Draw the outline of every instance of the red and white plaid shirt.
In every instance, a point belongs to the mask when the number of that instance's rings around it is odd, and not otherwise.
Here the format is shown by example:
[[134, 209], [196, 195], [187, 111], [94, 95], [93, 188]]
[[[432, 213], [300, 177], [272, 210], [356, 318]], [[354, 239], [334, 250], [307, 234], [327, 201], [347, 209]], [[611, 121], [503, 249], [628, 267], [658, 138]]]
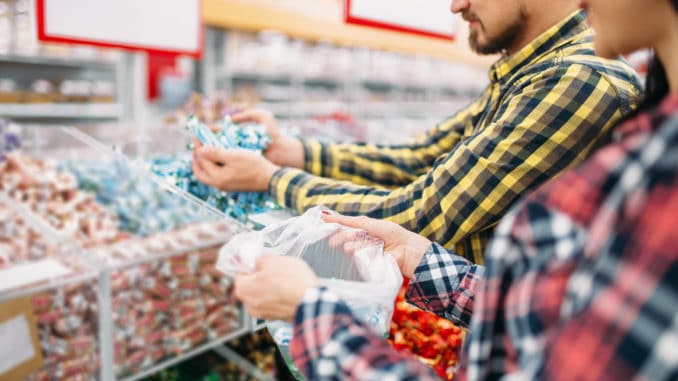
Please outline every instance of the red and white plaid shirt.
[[[470, 330], [457, 378], [462, 380], [531, 379], [569, 380], [676, 379], [678, 375], [678, 186], [678, 96], [672, 96], [652, 111], [645, 112], [618, 128], [616, 142], [602, 149], [584, 164], [552, 181], [522, 202], [502, 221], [486, 253], [486, 268], [481, 268], [433, 244], [417, 269], [408, 291], [408, 300], [464, 326], [472, 315]], [[424, 380], [436, 378], [435, 372], [416, 360], [395, 352], [383, 338], [376, 335], [354, 317], [349, 308], [327, 289], [317, 288], [308, 291], [298, 309], [291, 348], [295, 363], [310, 380], [352, 379], [361, 380]]]

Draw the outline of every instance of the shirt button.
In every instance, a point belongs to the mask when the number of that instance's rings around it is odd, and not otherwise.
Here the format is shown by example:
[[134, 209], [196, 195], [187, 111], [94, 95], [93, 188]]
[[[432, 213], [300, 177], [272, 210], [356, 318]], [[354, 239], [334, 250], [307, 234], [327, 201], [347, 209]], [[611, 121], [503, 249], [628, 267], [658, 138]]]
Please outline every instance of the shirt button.
[[428, 305], [429, 303], [430, 305], [430, 300], [428, 298], [424, 298], [424, 304]]

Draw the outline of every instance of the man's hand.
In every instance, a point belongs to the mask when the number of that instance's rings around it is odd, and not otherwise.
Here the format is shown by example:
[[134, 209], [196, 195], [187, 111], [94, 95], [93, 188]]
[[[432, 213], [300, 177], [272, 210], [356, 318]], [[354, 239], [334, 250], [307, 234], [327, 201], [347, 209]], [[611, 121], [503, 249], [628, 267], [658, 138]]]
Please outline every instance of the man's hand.
[[[370, 218], [364, 216], [356, 217], [345, 216], [328, 212], [323, 212], [323, 220], [328, 223], [336, 223], [364, 231], [371, 236], [384, 241], [384, 250], [394, 257], [404, 277], [411, 278], [422, 259], [431, 242], [424, 237], [409, 231], [392, 222]], [[329, 244], [334, 247], [341, 247], [349, 253], [353, 251], [356, 245], [356, 241], [362, 238], [353, 231], [348, 231], [335, 235], [330, 239]]]
[[304, 151], [302, 143], [298, 140], [282, 133], [273, 114], [267, 111], [254, 109], [240, 112], [232, 115], [232, 120], [237, 123], [251, 122], [260, 124], [266, 127], [272, 140], [264, 153], [266, 158], [277, 165], [302, 169], [304, 168]]
[[302, 259], [275, 255], [260, 257], [256, 264], [256, 271], [251, 274], [240, 274], [236, 276], [234, 284], [235, 297], [242, 301], [250, 315], [269, 320], [281, 320], [290, 322], [294, 320], [295, 313], [306, 291], [311, 288], [317, 286], [318, 282], [316, 275]]
[[279, 167], [263, 157], [254, 152], [238, 149], [225, 150], [225, 149], [204, 146], [194, 138], [194, 144], [192, 168], [196, 177], [200, 182], [224, 191], [236, 191], [267, 192], [270, 179]]

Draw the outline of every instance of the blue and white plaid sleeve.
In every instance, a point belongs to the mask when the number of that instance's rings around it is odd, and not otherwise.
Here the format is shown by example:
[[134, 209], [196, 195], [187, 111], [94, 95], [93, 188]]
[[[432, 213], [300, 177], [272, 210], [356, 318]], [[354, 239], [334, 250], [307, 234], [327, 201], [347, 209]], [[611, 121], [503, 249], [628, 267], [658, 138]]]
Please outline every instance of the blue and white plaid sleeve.
[[476, 265], [464, 258], [451, 253], [437, 243], [433, 243], [428, 249], [415, 271], [406, 293], [406, 299], [415, 306], [432, 312], [455, 323], [461, 327], [468, 328], [470, 323], [473, 312], [475, 297], [479, 289], [479, 284], [483, 277], [485, 270], [483, 266]]

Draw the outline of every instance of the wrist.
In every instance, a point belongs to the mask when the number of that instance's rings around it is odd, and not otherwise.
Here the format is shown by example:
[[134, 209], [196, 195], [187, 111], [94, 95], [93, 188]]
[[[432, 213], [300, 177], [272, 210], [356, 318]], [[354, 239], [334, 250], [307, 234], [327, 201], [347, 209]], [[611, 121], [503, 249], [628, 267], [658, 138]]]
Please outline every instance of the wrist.
[[261, 172], [259, 181], [258, 190], [264, 192], [268, 192], [270, 182], [273, 176], [281, 167], [267, 160], [266, 162], [267, 164]]
[[285, 150], [287, 153], [283, 165], [286, 166], [299, 169], [304, 169], [305, 159], [304, 148], [303, 143], [299, 139], [289, 136], [284, 135], [284, 144]]
[[414, 276], [414, 272], [421, 262], [425, 254], [433, 242], [419, 235], [415, 235], [417, 236], [411, 238], [408, 247], [409, 251], [406, 257], [404, 266], [403, 267], [403, 274], [406, 278], [410, 279]]

